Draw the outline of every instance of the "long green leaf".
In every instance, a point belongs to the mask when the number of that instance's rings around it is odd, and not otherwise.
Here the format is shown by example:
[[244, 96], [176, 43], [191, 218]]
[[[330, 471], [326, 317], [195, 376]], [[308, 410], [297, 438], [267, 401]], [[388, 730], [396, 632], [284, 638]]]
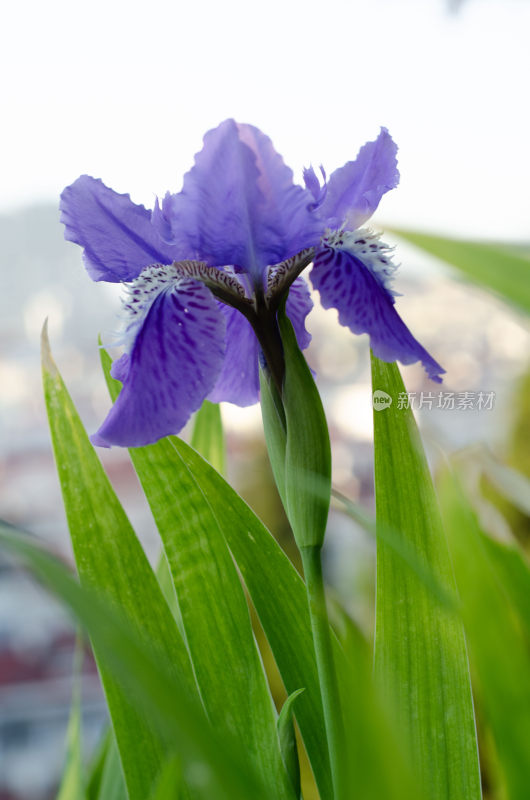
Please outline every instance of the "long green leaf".
[[512, 606], [518, 617], [523, 630], [530, 641], [530, 569], [527, 558], [517, 544], [509, 545], [491, 539], [488, 535], [484, 534], [481, 540], [503, 588], [508, 595]]
[[[130, 449], [131, 458], [143, 487], [163, 542], [175, 587], [177, 599], [199, 689], [212, 725], [230, 729], [262, 775], [275, 787], [278, 798], [294, 796], [281, 757], [276, 729], [276, 714], [253, 633], [247, 604], [238, 574], [220, 528], [220, 524], [205, 498], [200, 484], [178, 455], [169, 438], [147, 447]], [[102, 351], [104, 368], [109, 366]], [[116, 387], [111, 383], [108, 388], [114, 392]]]
[[72, 696], [72, 704], [67, 734], [67, 756], [57, 800], [85, 800], [86, 796], [84, 788], [81, 731], [82, 716], [81, 711], [81, 684], [82, 646], [78, 638], [75, 654], [74, 665], [74, 686]]
[[131, 621], [118, 612], [116, 605], [93, 590], [80, 586], [63, 564], [41, 547], [34, 538], [0, 524], [0, 544], [20, 559], [68, 606], [87, 629], [96, 649], [136, 706], [140, 718], [149, 720], [150, 729], [162, 739], [173, 743], [173, 750], [181, 756], [187, 782], [201, 800], [276, 800], [277, 796], [250, 767], [238, 744], [227, 730], [214, 730], [207, 719], [197, 697], [192, 696], [175, 673], [165, 653], [154, 647]]
[[[433, 800], [461, 799], [474, 800], [481, 797], [480, 778], [469, 670], [462, 624], [457, 617], [441, 606], [425, 585], [388, 543], [382, 539], [377, 543], [377, 583], [375, 661], [376, 675], [396, 713], [420, 775], [425, 795]], [[397, 365], [384, 363], [372, 356], [373, 390], [383, 390], [396, 401], [374, 414], [376, 508], [378, 526], [400, 532], [407, 546], [415, 550], [418, 560], [427, 567], [444, 590], [454, 594], [454, 581], [451, 563], [433, 485], [415, 422], [411, 410], [398, 408], [397, 399], [404, 388]]]
[[255, 514], [231, 487], [196, 453], [183, 440], [171, 439], [173, 447], [200, 485], [205, 498], [219, 521], [221, 531], [240, 570], [272, 650], [287, 692], [291, 694], [301, 687], [306, 689], [297, 699], [295, 713], [322, 799], [326, 800], [331, 797], [331, 777], [325, 741], [325, 728], [304, 583], [278, 543]]
[[449, 594], [439, 583], [431, 567], [418, 557], [415, 550], [402, 536], [400, 532], [385, 526], [379, 520], [379, 524], [358, 505], [337, 490], [333, 490], [333, 497], [340, 502], [343, 508], [342, 510], [373, 538], [383, 542], [394, 551], [397, 557], [401, 558], [424, 584], [434, 598], [438, 600], [440, 604], [448, 609], [458, 610], [456, 600], [453, 594]]
[[[301, 688], [306, 688], [296, 703], [296, 716], [318, 785], [322, 800], [331, 798], [331, 777], [325, 745], [325, 730], [304, 583], [274, 538], [247, 505], [216, 471], [190, 447], [180, 439], [172, 437], [157, 443], [155, 452], [160, 454], [155, 465], [152, 458], [153, 448], [132, 450], [135, 467], [152, 508], [163, 519], [168, 510], [182, 502], [181, 479], [189, 481], [190, 474], [201, 491], [203, 499], [215, 516], [218, 525], [206, 529], [211, 538], [220, 537], [227, 543], [243, 577], [278, 665], [288, 695]], [[110, 359], [102, 350], [102, 362], [107, 376]], [[117, 387], [110, 380], [109, 389], [114, 398]]]
[[287, 499], [285, 491], [285, 462], [286, 440], [286, 427], [285, 414], [280, 396], [272, 378], [260, 367], [260, 402], [265, 436], [269, 458], [275, 481], [283, 506], [287, 508]]
[[191, 444], [220, 474], [224, 474], [226, 470], [226, 450], [222, 424], [220, 405], [205, 400], [195, 417]]
[[[176, 675], [190, 695], [195, 695], [196, 689], [188, 653], [150, 565], [93, 449], [51, 356], [47, 336], [44, 330], [42, 347], [44, 388], [54, 451], [79, 577], [84, 586], [96, 588], [114, 601], [131, 622], [153, 647], [166, 655]], [[153, 732], [148, 720], [138, 714], [126, 693], [109, 671], [96, 646], [95, 653], [107, 699], [131, 800], [145, 800], [166, 757], [169, 745]]]
[[298, 346], [293, 326], [282, 308], [278, 314], [278, 318], [284, 351], [286, 370], [282, 398], [286, 419], [285, 479], [286, 509], [298, 547], [322, 546], [329, 512], [331, 488], [331, 453], [329, 435], [321, 399], [306, 360]]
[[115, 737], [113, 731], [109, 731], [105, 758], [102, 771], [101, 780], [97, 796], [97, 800], [127, 800], [128, 798], [120, 759]]
[[469, 505], [455, 476], [447, 472], [441, 482], [441, 496], [455, 566], [459, 592], [462, 599], [462, 612], [483, 710], [491, 726], [509, 800], [525, 800], [528, 796], [530, 781], [530, 648], [527, 592], [530, 587], [528, 567], [521, 556], [514, 550], [493, 542], [481, 532], [476, 516]]
[[328, 429], [320, 396], [305, 358], [299, 349], [293, 327], [285, 312], [285, 307], [278, 311], [278, 322], [283, 346], [285, 365], [285, 378], [281, 397], [266, 369], [260, 369], [261, 407], [268, 452], [277, 487], [299, 548], [311, 546], [322, 546], [328, 517], [331, 489], [331, 453]]
[[395, 233], [416, 246], [456, 267], [465, 277], [487, 288], [491, 289], [526, 313], [530, 313], [530, 260], [514, 253], [500, 245], [496, 245], [441, 237], [408, 230], [394, 229]]
[[294, 704], [297, 698], [305, 689], [299, 689], [287, 698], [281, 710], [278, 720], [278, 734], [282, 756], [287, 771], [294, 789], [296, 798], [300, 798], [300, 769], [296, 739], [294, 720]]
[[172, 757], [167, 763], [162, 770], [158, 780], [149, 800], [177, 800], [179, 797], [179, 790], [182, 780], [182, 774], [181, 765], [178, 759]]
[[99, 794], [103, 772], [109, 747], [111, 729], [109, 726], [102, 736], [91, 758], [87, 767], [87, 775], [86, 792], [87, 800], [97, 800]]
[[374, 683], [372, 649], [358, 628], [340, 607], [335, 606], [335, 613], [339, 618], [337, 624], [340, 634], [342, 650], [337, 662], [345, 724], [348, 782], [349, 786], [355, 787], [355, 796], [366, 800], [425, 800], [416, 780], [398, 731], [392, 727], [390, 716], [385, 708]]

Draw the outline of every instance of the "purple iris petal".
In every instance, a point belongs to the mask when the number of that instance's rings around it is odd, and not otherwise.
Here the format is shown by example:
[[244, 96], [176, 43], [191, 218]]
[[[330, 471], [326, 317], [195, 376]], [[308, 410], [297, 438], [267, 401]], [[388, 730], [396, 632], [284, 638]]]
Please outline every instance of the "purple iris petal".
[[306, 188], [312, 195], [315, 201], [310, 205], [312, 212], [321, 206], [327, 194], [326, 174], [322, 164], [320, 170], [323, 180], [322, 186], [312, 166], [304, 169], [303, 174], [304, 183]]
[[396, 187], [399, 181], [396, 156], [397, 148], [386, 128], [382, 128], [376, 141], [366, 143], [360, 150], [355, 161], [351, 161], [333, 172], [327, 185], [327, 193], [320, 210], [321, 215], [326, 218], [329, 228], [344, 228], [354, 230], [363, 224], [374, 213], [384, 193]]
[[270, 140], [256, 128], [228, 120], [205, 135], [203, 149], [197, 154], [193, 168], [185, 175], [182, 192], [165, 196], [161, 208], [154, 209], [153, 222], [162, 236], [190, 258], [204, 260], [212, 266], [230, 264], [248, 273], [258, 285], [268, 264], [277, 263], [318, 241], [323, 225], [309, 209], [311, 194], [301, 187], [294, 185], [292, 172], [275, 151]]
[[176, 260], [176, 250], [163, 242], [151, 223], [151, 214], [143, 206], [134, 204], [126, 194], [119, 194], [104, 185], [101, 180], [83, 175], [61, 193], [61, 220], [65, 226], [65, 238], [83, 247], [85, 264], [91, 278], [96, 281], [103, 280], [111, 282], [129, 281], [137, 276], [145, 266], [157, 262], [169, 264]]
[[[374, 213], [384, 193], [398, 184], [395, 144], [384, 127], [376, 140], [363, 145], [356, 159], [334, 172], [328, 183], [321, 167], [323, 185], [312, 167], [304, 172], [305, 189], [293, 183], [293, 174], [273, 147], [270, 139], [254, 127], [227, 120], [208, 133], [179, 194], [168, 194], [152, 213], [105, 186], [102, 182], [84, 175], [64, 190], [60, 200], [66, 238], [82, 246], [87, 268], [92, 279], [129, 283], [124, 310], [129, 321], [123, 339], [126, 353], [113, 364], [112, 374], [123, 383], [123, 389], [93, 441], [100, 445], [141, 446], [180, 430], [205, 397], [246, 407], [259, 399], [259, 343], [245, 314], [253, 315], [256, 329], [270, 322], [270, 310], [279, 306], [290, 283], [317, 248], [311, 278], [324, 306], [338, 309], [340, 322], [356, 333], [368, 333], [374, 353], [385, 361], [421, 362], [432, 379], [439, 382], [444, 371], [413, 336], [397, 314], [389, 284], [394, 268], [386, 245], [374, 233], [357, 229]], [[300, 347], [307, 348], [311, 338], [304, 324], [313, 302], [304, 279], [298, 276], [291, 285], [285, 305]], [[236, 273], [241, 287], [216, 277]]]
[[286, 313], [293, 326], [300, 349], [306, 349], [309, 345], [312, 337], [305, 327], [305, 321], [307, 316], [313, 307], [313, 302], [311, 298], [308, 285], [303, 277], [298, 277], [291, 286], [286, 304]]
[[440, 374], [446, 372], [429, 354], [412, 335], [395, 310], [393, 297], [383, 284], [361, 260], [346, 251], [324, 246], [316, 253], [311, 279], [314, 286], [320, 293], [323, 308], [336, 308], [339, 313], [339, 322], [356, 334], [369, 333], [371, 349], [377, 357], [388, 363], [397, 360], [406, 365], [420, 360], [431, 380], [441, 382]]
[[257, 402], [259, 398], [259, 383], [258, 362], [259, 344], [251, 326], [244, 316], [234, 308], [221, 304], [220, 308], [226, 319], [226, 346], [225, 357], [221, 374], [208, 399], [213, 402], [230, 402], [242, 407], [248, 406]]
[[185, 279], [175, 288], [160, 292], [153, 301], [137, 334], [129, 356], [119, 359], [114, 374], [124, 381], [122, 390], [104, 422], [92, 440], [97, 445], [141, 446], [178, 432], [212, 389], [221, 370], [224, 354], [224, 316], [218, 311], [217, 303], [207, 288], [195, 281]]

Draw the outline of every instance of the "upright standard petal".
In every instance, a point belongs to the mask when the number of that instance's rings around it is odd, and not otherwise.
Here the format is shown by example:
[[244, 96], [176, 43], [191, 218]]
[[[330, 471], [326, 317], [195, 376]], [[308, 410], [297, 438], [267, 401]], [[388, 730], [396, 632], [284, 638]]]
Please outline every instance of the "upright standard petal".
[[101, 180], [83, 175], [62, 192], [60, 205], [61, 219], [65, 226], [65, 238], [83, 247], [85, 264], [91, 278], [96, 281], [102, 280], [116, 282], [133, 280], [147, 265], [157, 262], [169, 264], [178, 259], [175, 249], [163, 242], [151, 222], [151, 213], [142, 206], [134, 204], [126, 194], [119, 194], [104, 185]]
[[[353, 245], [349, 251], [325, 244], [317, 251], [311, 276], [312, 283], [320, 294], [323, 307], [337, 309], [339, 313], [339, 322], [356, 334], [369, 333], [371, 349], [377, 357], [386, 362], [399, 361], [405, 365], [420, 361], [431, 379], [439, 383], [445, 371], [430, 355], [413, 336], [395, 310], [394, 297], [388, 287], [389, 272], [384, 272], [389, 263], [383, 254], [368, 250], [366, 239], [361, 236], [356, 250]], [[382, 269], [376, 269], [374, 263], [378, 259]]]
[[122, 391], [98, 432], [91, 438], [95, 445], [141, 446], [152, 443], [167, 435], [178, 433], [185, 424], [193, 411], [197, 410], [216, 382], [222, 366], [224, 353], [224, 318], [209, 290], [197, 281], [183, 279], [156, 294], [137, 331], [130, 353], [118, 360], [113, 374], [123, 382]]
[[344, 228], [348, 230], [354, 230], [363, 224], [374, 213], [384, 193], [396, 187], [399, 181], [396, 156], [397, 148], [386, 128], [382, 128], [376, 141], [366, 143], [360, 150], [356, 160], [349, 162], [333, 172], [327, 185], [327, 192], [319, 212], [326, 220], [330, 228]]
[[292, 172], [275, 151], [270, 140], [255, 127], [228, 120], [205, 135], [203, 149], [197, 154], [193, 168], [185, 175], [182, 192], [165, 196], [161, 207], [154, 209], [153, 222], [160, 234], [189, 258], [204, 260], [211, 265], [231, 264], [249, 274], [256, 285], [261, 281], [267, 265], [279, 262], [319, 240], [322, 224], [309, 209], [313, 197], [305, 189], [294, 185]]

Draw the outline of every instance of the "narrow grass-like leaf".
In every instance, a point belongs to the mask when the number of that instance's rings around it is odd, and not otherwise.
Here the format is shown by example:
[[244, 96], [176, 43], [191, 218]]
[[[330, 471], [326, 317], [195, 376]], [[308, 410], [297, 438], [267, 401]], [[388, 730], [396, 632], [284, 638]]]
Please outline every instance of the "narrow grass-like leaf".
[[[279, 490], [302, 560], [309, 607], [311, 624], [326, 726], [326, 738], [329, 751], [335, 797], [341, 799], [345, 796], [344, 774], [345, 760], [343, 753], [344, 735], [323, 582], [321, 554], [329, 511], [331, 488], [331, 453], [328, 429], [320, 397], [306, 360], [299, 347], [293, 327], [282, 306], [277, 315], [283, 350], [285, 374], [281, 391], [281, 402], [286, 423], [271, 410], [271, 401], [276, 399], [265, 391], [263, 417], [267, 441], [271, 446], [271, 461], [274, 473], [279, 475]], [[285, 430], [285, 468], [282, 476], [280, 461]]]
[[419, 558], [414, 548], [402, 536], [400, 532], [375, 520], [360, 507], [340, 492], [333, 490], [333, 496], [342, 505], [342, 510], [372, 537], [386, 544], [416, 575], [440, 605], [456, 611], [457, 607], [456, 598], [441, 586], [429, 564]]
[[[144, 552], [99, 462], [51, 356], [45, 331], [43, 337], [43, 369], [44, 387], [53, 445], [76, 562], [81, 582], [84, 586], [96, 588], [114, 601], [153, 647], [166, 655], [183, 687], [192, 695], [197, 692], [187, 650]], [[130, 800], [145, 800], [166, 757], [169, 745], [153, 732], [148, 720], [139, 715], [130, 699], [106, 667], [96, 647], [95, 653], [107, 699], [126, 779]]]
[[272, 380], [266, 372], [260, 368], [260, 401], [265, 436], [269, 458], [275, 481], [283, 506], [287, 508], [287, 499], [285, 491], [285, 462], [286, 440], [286, 426], [285, 415], [279, 394]]
[[[377, 581], [375, 663], [376, 674], [390, 703], [394, 704], [398, 722], [409, 745], [413, 760], [418, 770], [425, 795], [433, 800], [461, 799], [474, 800], [481, 797], [480, 777], [470, 679], [463, 628], [459, 619], [444, 608], [409, 567], [383, 539], [377, 543]], [[397, 397], [405, 391], [397, 365], [384, 363], [372, 356], [373, 390], [383, 390], [395, 400], [391, 405], [374, 413], [376, 505], [378, 525], [400, 533], [407, 546], [414, 549], [418, 558], [450, 595], [454, 593], [454, 580], [450, 558], [433, 485], [415, 422], [411, 410], [398, 408]]]
[[[238, 574], [218, 521], [205, 497], [200, 483], [180, 458], [169, 438], [147, 447], [130, 449], [131, 458], [143, 487], [163, 542], [171, 572], [188, 645], [200, 692], [212, 725], [227, 728], [239, 739], [242, 749], [260, 772], [275, 788], [278, 798], [292, 798], [292, 790], [281, 757], [276, 730], [276, 714], [253, 633], [247, 604]], [[102, 352], [104, 371], [109, 363]]]
[[57, 800], [85, 800], [86, 796], [84, 786], [82, 750], [82, 728], [80, 671], [82, 662], [82, 653], [81, 644], [78, 639], [75, 653], [74, 666], [74, 686], [72, 696], [72, 704], [67, 734], [67, 754], [60, 787], [57, 796]]
[[331, 453], [328, 429], [320, 396], [304, 356], [298, 346], [293, 326], [282, 308], [277, 314], [284, 352], [286, 370], [282, 398], [286, 421], [285, 480], [286, 510], [298, 547], [321, 546], [323, 542], [329, 510], [331, 487]]
[[222, 533], [240, 570], [270, 645], [288, 695], [300, 688], [306, 689], [296, 702], [295, 713], [322, 799], [327, 800], [331, 797], [331, 776], [325, 744], [325, 728], [304, 583], [277, 542], [259, 519], [237, 493], [193, 450], [180, 439], [171, 439], [173, 447], [200, 485], [205, 498], [218, 519]]
[[529, 587], [528, 567], [515, 551], [493, 542], [481, 532], [476, 516], [467, 502], [455, 476], [447, 472], [441, 481], [440, 490], [462, 604], [462, 613], [482, 707], [492, 731], [509, 800], [527, 800], [530, 782], [530, 658], [528, 619], [528, 599], [525, 594]]
[[0, 544], [20, 559], [68, 606], [87, 629], [96, 649], [137, 707], [140, 718], [149, 720], [150, 727], [161, 739], [172, 742], [174, 751], [181, 755], [187, 783], [193, 787], [194, 795], [202, 800], [276, 800], [277, 794], [263, 782], [244, 757], [236, 741], [226, 729], [215, 731], [207, 719], [197, 697], [192, 697], [175, 673], [165, 653], [153, 647], [130, 621], [119, 612], [116, 606], [91, 589], [80, 586], [63, 564], [43, 549], [34, 538], [0, 525]]
[[354, 623], [340, 607], [335, 606], [335, 614], [342, 647], [337, 662], [345, 723], [348, 785], [355, 788], [355, 796], [364, 800], [425, 800], [406, 757], [406, 752], [397, 730], [392, 728], [391, 720], [374, 685], [372, 648]]
[[503, 496], [507, 500], [516, 508], [526, 515], [530, 517], [530, 479], [521, 472], [498, 462], [486, 451], [480, 453], [481, 463], [484, 469], [484, 473], [490, 481]]
[[113, 731], [110, 729], [108, 737], [100, 784], [98, 792], [96, 796], [98, 800], [128, 800], [127, 791], [120, 759], [115, 737]]
[[416, 246], [456, 267], [465, 277], [497, 293], [506, 300], [515, 305], [525, 312], [530, 314], [530, 260], [498, 245], [454, 239], [406, 230], [394, 229], [395, 233]]
[[[160, 474], [151, 460], [151, 448], [132, 450], [135, 467], [151, 505], [160, 505], [160, 512], [179, 504], [181, 496], [180, 484], [181, 476], [192, 475], [202, 494], [203, 500], [213, 512], [218, 524], [207, 529], [210, 537], [224, 537], [242, 575], [272, 650], [288, 694], [302, 688], [306, 690], [297, 700], [295, 713], [319, 788], [322, 800], [331, 798], [331, 777], [325, 745], [325, 732], [319, 686], [313, 648], [305, 588], [301, 578], [274, 538], [242, 499], [207, 462], [182, 440], [172, 437], [158, 443]], [[110, 359], [102, 352], [103, 367], [107, 376]], [[117, 387], [109, 384], [112, 397]], [[171, 480], [163, 481], [168, 472]], [[157, 489], [158, 484], [163, 484], [163, 491]]]
[[291, 694], [286, 700], [279, 715], [277, 727], [281, 753], [283, 761], [292, 784], [296, 797], [300, 798], [300, 767], [296, 739], [294, 720], [294, 704], [297, 698], [305, 689], [299, 689]]
[[484, 534], [481, 540], [503, 588], [508, 595], [512, 606], [530, 643], [530, 569], [527, 558], [517, 544], [509, 545], [492, 540], [488, 535]]
[[99, 794], [103, 772], [109, 747], [111, 728], [109, 727], [101, 737], [95, 751], [92, 755], [87, 768], [87, 775], [86, 792], [87, 800], [97, 800]]
[[198, 451], [220, 474], [225, 474], [226, 468], [226, 450], [222, 422], [220, 405], [205, 400], [195, 417], [191, 443], [192, 447]]
[[162, 769], [161, 773], [151, 794], [149, 800], [177, 800], [179, 797], [179, 789], [182, 782], [182, 771], [180, 761], [175, 758], [171, 758]]

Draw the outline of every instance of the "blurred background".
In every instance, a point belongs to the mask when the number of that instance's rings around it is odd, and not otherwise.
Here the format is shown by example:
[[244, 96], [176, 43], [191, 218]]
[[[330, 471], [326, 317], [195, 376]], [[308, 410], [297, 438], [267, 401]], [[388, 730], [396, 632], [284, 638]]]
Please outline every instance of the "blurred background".
[[[0, 518], [33, 531], [70, 559], [68, 537], [49, 439], [40, 382], [39, 333], [47, 315], [53, 352], [89, 432], [93, 432], [109, 408], [95, 340], [100, 331], [105, 342], [117, 327], [117, 287], [91, 283], [82, 266], [80, 249], [64, 241], [57, 210], [59, 192], [81, 173], [89, 173], [148, 207], [167, 190], [177, 191], [206, 130], [230, 116], [260, 126], [300, 179], [303, 166], [323, 164], [328, 174], [349, 159], [385, 124], [399, 145], [400, 187], [385, 197], [372, 225], [397, 247], [399, 311], [415, 335], [447, 370], [443, 391], [495, 393], [492, 408], [422, 409], [417, 413], [434, 467], [440, 452], [466, 451], [470, 484], [491, 533], [506, 540], [515, 535], [525, 544], [530, 531], [524, 509], [522, 474], [529, 473], [530, 434], [528, 361], [530, 334], [521, 311], [486, 289], [466, 281], [456, 269], [399, 239], [391, 230], [404, 229], [496, 243], [526, 259], [530, 253], [527, 83], [530, 70], [530, 4], [524, 0], [370, 0], [330, 0], [326, 3], [271, 0], [262, 5], [236, 0], [185, 3], [52, 0], [46, 4], [22, 1], [3, 11], [0, 38], [3, 85], [2, 164], [0, 190]], [[64, 756], [64, 739], [71, 693], [74, 631], [69, 619], [36, 585], [6, 561], [0, 559], [0, 800], [44, 800], [53, 794]], [[335, 312], [320, 310], [317, 295], [308, 326], [314, 338], [308, 356], [321, 390], [333, 437], [334, 486], [372, 512], [372, 418], [368, 342], [339, 327]], [[288, 532], [272, 485], [261, 432], [259, 407], [243, 410], [228, 406], [222, 408], [228, 439], [230, 480], [289, 547]], [[327, 547], [328, 578], [361, 625], [369, 631], [373, 609], [374, 545], [337, 506], [332, 512]], [[100, 454], [149, 555], [156, 554], [156, 533], [125, 452], [114, 450]], [[91, 659], [85, 658], [83, 686], [84, 732], [87, 753], [93, 751], [105, 721], [104, 703]], [[416, 365], [402, 370], [409, 392], [437, 391]], [[500, 501], [496, 488], [503, 481], [513, 498]]]

